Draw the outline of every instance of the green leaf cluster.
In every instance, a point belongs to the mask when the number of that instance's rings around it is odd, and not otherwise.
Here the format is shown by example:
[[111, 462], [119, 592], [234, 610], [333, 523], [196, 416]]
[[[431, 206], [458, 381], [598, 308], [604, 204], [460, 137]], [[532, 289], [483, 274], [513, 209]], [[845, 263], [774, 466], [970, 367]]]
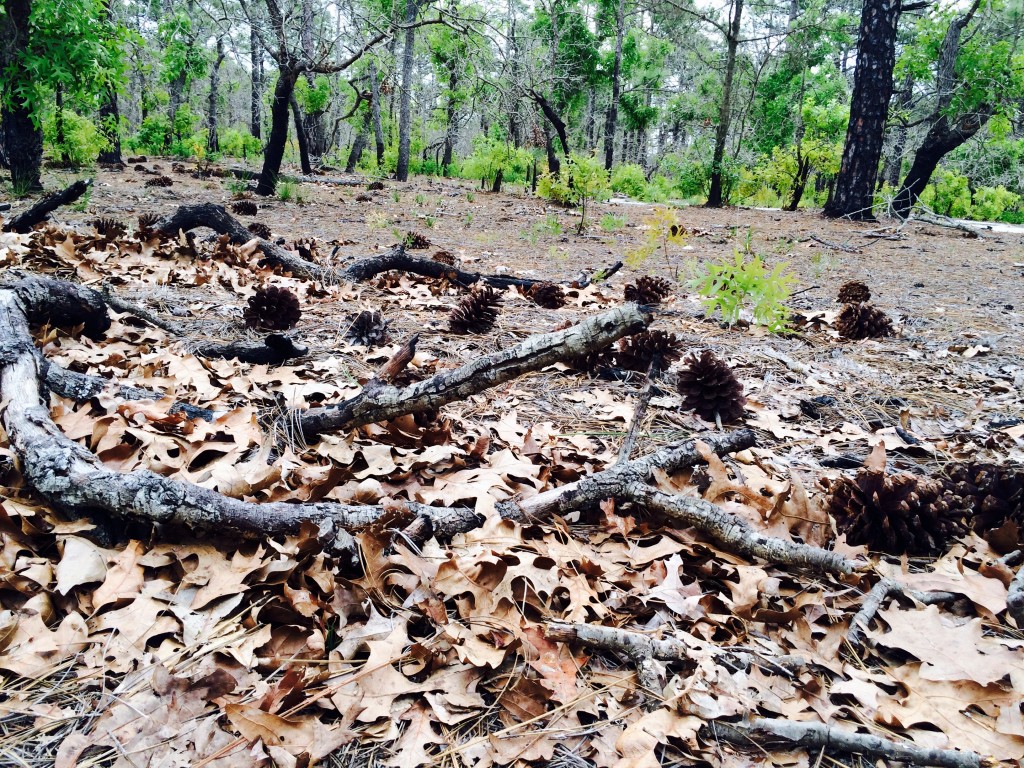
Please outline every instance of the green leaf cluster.
[[704, 273], [693, 279], [690, 284], [703, 298], [703, 304], [709, 312], [720, 311], [724, 322], [731, 326], [739, 319], [741, 310], [748, 306], [755, 323], [764, 326], [773, 332], [781, 333], [787, 329], [787, 319], [789, 311], [785, 304], [791, 293], [796, 278], [787, 271], [787, 264], [781, 263], [769, 271], [758, 254], [748, 259], [738, 251], [734, 251], [734, 262], [725, 261], [706, 265]]

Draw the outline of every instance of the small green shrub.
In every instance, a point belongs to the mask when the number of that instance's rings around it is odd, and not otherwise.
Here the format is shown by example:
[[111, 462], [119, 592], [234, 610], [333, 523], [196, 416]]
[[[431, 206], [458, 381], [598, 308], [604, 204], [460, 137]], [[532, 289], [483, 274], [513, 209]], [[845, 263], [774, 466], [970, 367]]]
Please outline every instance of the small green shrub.
[[983, 187], [975, 191], [973, 198], [973, 217], [979, 220], [988, 221], [999, 220], [1008, 209], [1014, 209], [1020, 204], [1021, 196], [1007, 190], [1004, 186], [1000, 185], [996, 187]]
[[251, 135], [248, 131], [243, 131], [236, 129], [225, 129], [219, 136], [220, 152], [226, 156], [242, 158], [259, 155], [262, 151], [262, 145], [261, 140]]
[[92, 121], [68, 109], [64, 109], [61, 114], [63, 119], [63, 141], [58, 144], [57, 137], [57, 116], [55, 111], [44, 120], [44, 138], [55, 156], [62, 157], [70, 166], [79, 167], [95, 162], [99, 152], [106, 148], [107, 142]]
[[788, 310], [784, 303], [789, 298], [795, 278], [787, 272], [785, 263], [779, 264], [769, 272], [758, 254], [748, 261], [736, 250], [734, 261], [706, 265], [705, 272], [691, 280], [691, 286], [704, 297], [703, 302], [708, 312], [719, 310], [724, 321], [731, 326], [739, 319], [740, 310], [749, 305], [755, 323], [763, 325], [773, 332], [784, 332], [787, 327]]
[[615, 232], [625, 227], [628, 219], [624, 216], [619, 216], [609, 213], [605, 213], [601, 218], [599, 222], [601, 229], [607, 232]]
[[670, 246], [684, 245], [686, 238], [685, 227], [681, 224], [674, 209], [659, 207], [654, 209], [653, 213], [644, 219], [644, 240], [640, 245], [627, 251], [625, 261], [630, 267], [637, 268], [645, 262], [653, 255], [660, 251], [663, 255], [666, 266], [672, 269], [674, 277], [678, 278], [678, 265], [672, 265], [670, 257]]
[[644, 170], [641, 166], [633, 164], [625, 164], [617, 167], [613, 170], [610, 183], [612, 190], [617, 193], [626, 195], [637, 200], [643, 200], [647, 191], [647, 182]]
[[584, 156], [573, 153], [567, 162], [563, 163], [557, 176], [548, 172], [538, 180], [538, 195], [542, 196], [564, 205], [574, 205], [580, 207], [581, 217], [577, 230], [577, 234], [582, 234], [586, 227], [588, 207], [596, 201], [607, 199], [611, 193], [608, 178], [601, 162], [593, 156]]
[[451, 174], [477, 181], [483, 178], [493, 179], [500, 169], [504, 183], [520, 183], [526, 180], [527, 171], [534, 165], [534, 156], [528, 149], [515, 148], [511, 143], [480, 134], [473, 141], [473, 152], [461, 162], [460, 167], [450, 169]]
[[133, 152], [142, 152], [146, 154], [158, 154], [163, 152], [166, 144], [169, 130], [169, 122], [165, 115], [151, 115], [143, 120], [138, 132], [126, 142], [129, 149]]

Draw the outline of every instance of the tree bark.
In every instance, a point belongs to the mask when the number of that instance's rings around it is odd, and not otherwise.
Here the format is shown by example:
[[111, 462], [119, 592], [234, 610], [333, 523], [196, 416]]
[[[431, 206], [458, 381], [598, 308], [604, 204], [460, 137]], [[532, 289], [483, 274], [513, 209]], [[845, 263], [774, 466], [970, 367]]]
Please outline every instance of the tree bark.
[[369, 110], [366, 110], [363, 121], [354, 141], [348, 157], [345, 169], [346, 174], [354, 172], [356, 167], [360, 160], [363, 152], [367, 143], [367, 136], [370, 129], [371, 116]]
[[263, 50], [255, 28], [251, 26], [250, 31], [251, 86], [250, 107], [250, 133], [257, 138], [261, 137], [263, 73]]
[[[904, 119], [900, 119], [891, 130], [892, 144], [889, 155], [885, 160], [879, 176], [878, 189], [887, 183], [893, 188], [897, 188], [902, 168], [902, 162], [906, 146], [908, 129]], [[907, 73], [899, 94], [899, 105], [902, 110], [908, 110], [913, 102], [913, 88], [914, 82], [912, 74]]]
[[211, 67], [210, 78], [210, 91], [208, 101], [208, 122], [207, 153], [213, 153], [219, 152], [218, 121], [219, 75], [219, 71], [225, 56], [223, 38], [218, 37], [216, 45], [216, 57]]
[[832, 197], [822, 213], [829, 218], [847, 217], [855, 220], [874, 221], [873, 198], [883, 143], [884, 128], [893, 85], [897, 28], [901, 10], [900, 0], [865, 0], [861, 17], [857, 58], [847, 134], [839, 173]]
[[371, 85], [371, 117], [374, 135], [377, 166], [379, 171], [382, 167], [384, 162], [385, 146], [382, 124], [380, 100], [380, 93], [379, 78], [374, 60], [371, 58], [368, 69]]
[[310, 158], [308, 137], [305, 128], [299, 106], [293, 91], [289, 99], [300, 157], [300, 164], [303, 175], [309, 176], [313, 173]]
[[614, 153], [614, 143], [617, 126], [618, 107], [619, 103], [623, 40], [625, 23], [625, 0], [619, 0], [616, 21], [616, 39], [614, 61], [612, 75], [612, 87], [611, 98], [605, 120], [604, 147], [604, 164], [605, 170], [610, 171], [613, 165]]
[[31, 107], [9, 93], [9, 88], [18, 81], [30, 81], [33, 75], [25, 69], [22, 58], [28, 46], [30, 35], [31, 0], [4, 0], [5, 15], [0, 18], [0, 70], [3, 74], [0, 84], [0, 96], [10, 99], [11, 103], [6, 102], [0, 111], [0, 127], [3, 133], [2, 144], [11, 176], [12, 185], [17, 193], [43, 189], [40, 179], [43, 151], [43, 131], [33, 120]]
[[723, 164], [726, 146], [731, 120], [733, 82], [735, 74], [736, 62], [743, 5], [743, 0], [733, 0], [733, 13], [726, 37], [727, 47], [726, 70], [723, 85], [723, 94], [716, 131], [711, 171], [709, 194], [705, 207], [714, 208], [723, 206]]
[[399, 149], [396, 173], [397, 180], [404, 182], [408, 180], [410, 159], [411, 137], [411, 102], [415, 39], [415, 21], [419, 9], [418, 4], [419, 0], [405, 0], [406, 4], [405, 20], [406, 28], [402, 62], [402, 74], [399, 121]]
[[271, 107], [271, 128], [264, 154], [264, 162], [255, 191], [257, 195], [267, 196], [274, 195], [287, 141], [290, 103], [298, 73], [286, 64], [279, 66], [279, 74]]
[[107, 143], [105, 148], [99, 154], [97, 162], [111, 164], [123, 163], [121, 151], [120, 130], [120, 116], [116, 89], [111, 85], [107, 85], [104, 89], [102, 101], [99, 112], [99, 128]]

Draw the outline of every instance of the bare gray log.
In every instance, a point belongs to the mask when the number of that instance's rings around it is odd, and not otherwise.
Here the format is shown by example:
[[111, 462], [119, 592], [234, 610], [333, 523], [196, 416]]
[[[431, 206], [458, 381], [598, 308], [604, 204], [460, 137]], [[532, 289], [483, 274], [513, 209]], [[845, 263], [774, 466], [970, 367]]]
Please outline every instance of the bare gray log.
[[47, 220], [52, 212], [62, 206], [72, 203], [86, 193], [92, 184], [92, 179], [83, 179], [75, 182], [59, 192], [46, 196], [21, 213], [13, 217], [2, 227], [6, 231], [24, 233], [28, 232], [37, 224]]
[[998, 761], [973, 752], [920, 747], [910, 742], [902, 742], [869, 734], [861, 734], [823, 723], [802, 722], [754, 717], [743, 722], [729, 723], [714, 721], [708, 724], [707, 728], [713, 738], [718, 738], [739, 745], [762, 745], [773, 740], [782, 740], [794, 746], [804, 747], [813, 752], [823, 750], [828, 753], [857, 754], [874, 759], [881, 759], [921, 766], [938, 766], [942, 768], [987, 768], [998, 765]]
[[345, 430], [372, 423], [389, 420], [404, 414], [435, 410], [448, 403], [461, 400], [529, 372], [539, 370], [558, 361], [580, 357], [608, 346], [620, 337], [641, 331], [651, 319], [634, 304], [627, 304], [584, 320], [564, 330], [530, 337], [518, 345], [477, 359], [457, 369], [441, 372], [430, 378], [403, 388], [384, 385], [367, 386], [360, 394], [341, 403], [300, 412], [295, 420], [302, 433], [296, 437], [309, 441], [324, 433]]

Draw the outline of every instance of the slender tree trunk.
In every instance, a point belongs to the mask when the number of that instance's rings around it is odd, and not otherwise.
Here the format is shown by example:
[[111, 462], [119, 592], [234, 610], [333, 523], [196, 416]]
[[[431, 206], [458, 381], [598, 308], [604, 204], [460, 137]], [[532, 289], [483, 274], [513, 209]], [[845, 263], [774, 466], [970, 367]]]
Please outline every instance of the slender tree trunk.
[[23, 69], [19, 57], [26, 47], [29, 39], [29, 20], [31, 12], [31, 0], [4, 0], [5, 15], [0, 16], [0, 72], [4, 73], [0, 81], [0, 95], [11, 98], [0, 111], [0, 127], [3, 133], [2, 145], [11, 174], [12, 184], [16, 192], [25, 192], [42, 188], [40, 177], [43, 149], [43, 136], [41, 128], [34, 123], [30, 109], [7, 91], [12, 84], [20, 80], [31, 80], [31, 74]]
[[290, 102], [297, 76], [296, 71], [286, 65], [279, 67], [279, 74], [271, 106], [271, 123], [270, 132], [264, 153], [264, 162], [255, 192], [264, 196], [274, 194], [287, 141]]
[[[908, 131], [905, 121], [901, 120], [892, 128], [892, 145], [889, 156], [885, 158], [879, 177], [878, 188], [881, 189], [882, 185], [888, 183], [891, 187], [896, 188], [899, 182], [903, 157], [906, 147]], [[913, 97], [913, 75], [907, 74], [900, 92], [899, 103], [901, 109], [906, 110], [911, 106]]]
[[[99, 130], [106, 142], [106, 147], [98, 154], [98, 162], [102, 163], [117, 164], [122, 162], [120, 135], [120, 115], [116, 90], [112, 83], [108, 82], [103, 88], [103, 93], [99, 111]], [[107, 1], [106, 8], [106, 21], [112, 28], [114, 25], [113, 4]]]
[[301, 169], [303, 174], [308, 175], [312, 175], [312, 169], [310, 159], [308, 141], [300, 110], [293, 90], [289, 100], [294, 121], [297, 143], [299, 148]]
[[363, 152], [367, 143], [367, 136], [369, 132], [371, 119], [370, 112], [368, 109], [364, 115], [364, 119], [352, 145], [345, 168], [345, 173], [353, 173], [361, 158]]
[[371, 118], [374, 135], [377, 166], [379, 170], [384, 164], [385, 145], [381, 114], [379, 77], [374, 60], [371, 58], [369, 65], [369, 75], [371, 83]]
[[250, 117], [250, 133], [257, 138], [261, 138], [262, 106], [263, 78], [263, 50], [255, 29], [251, 27], [250, 32], [251, 82]]
[[68, 160], [65, 153], [66, 141], [66, 136], [64, 120], [63, 84], [58, 83], [55, 88], [55, 113], [54, 117], [55, 125], [55, 146], [56, 154], [55, 161], [59, 167], [64, 167], [68, 165]]
[[223, 38], [218, 38], [216, 45], [217, 56], [211, 68], [210, 79], [210, 90], [208, 102], [208, 124], [207, 153], [213, 153], [219, 152], [218, 121], [219, 75], [219, 71], [225, 56]]
[[617, 14], [615, 54], [612, 75], [612, 88], [611, 99], [606, 116], [604, 134], [604, 168], [610, 172], [613, 164], [614, 154], [614, 143], [617, 126], [618, 107], [620, 95], [620, 84], [623, 40], [625, 21], [625, 0], [619, 0]]
[[[321, 158], [326, 152], [326, 131], [324, 123], [324, 111], [304, 113], [301, 117], [309, 161], [319, 164]], [[314, 15], [313, 4], [311, 0], [302, 0], [301, 9], [302, 14], [301, 43], [304, 56], [307, 62], [312, 63], [315, 57], [315, 49], [313, 36], [314, 26]], [[307, 73], [306, 78], [311, 89], [315, 86], [315, 80], [312, 73]]]
[[397, 181], [408, 181], [410, 157], [411, 137], [411, 99], [413, 84], [412, 80], [414, 59], [415, 33], [414, 25], [418, 11], [418, 0], [406, 0], [406, 8], [405, 19], [406, 28], [402, 62], [402, 80], [400, 100], [399, 131], [399, 149], [396, 173]]
[[727, 49], [726, 70], [723, 85], [723, 93], [716, 130], [709, 191], [706, 207], [721, 207], [723, 203], [723, 164], [727, 140], [731, 119], [731, 104], [743, 4], [743, 0], [733, 0], [733, 13], [727, 36]]
[[443, 144], [443, 153], [441, 161], [442, 173], [444, 177], [450, 176], [450, 168], [453, 158], [453, 150], [458, 128], [457, 117], [457, 105], [455, 92], [458, 86], [458, 74], [454, 64], [449, 69], [448, 95], [446, 107], [446, 129]]
[[892, 90], [897, 28], [901, 9], [900, 0], [865, 0], [861, 17], [857, 61], [850, 107], [850, 116], [842, 160], [833, 195], [823, 212], [829, 218], [847, 217], [857, 220], [873, 221], [873, 197], [881, 156], [885, 123]]

